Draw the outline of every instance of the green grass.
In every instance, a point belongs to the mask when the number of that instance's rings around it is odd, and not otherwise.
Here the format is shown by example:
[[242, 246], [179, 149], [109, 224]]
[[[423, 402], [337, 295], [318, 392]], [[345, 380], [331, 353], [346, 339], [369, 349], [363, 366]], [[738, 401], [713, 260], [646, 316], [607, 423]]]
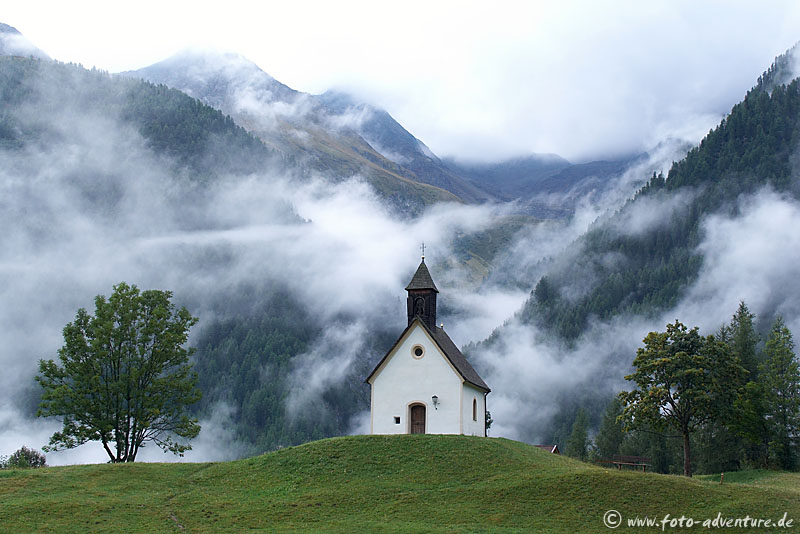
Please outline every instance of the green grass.
[[[607, 509], [619, 510], [624, 519], [635, 515], [713, 517], [719, 512], [728, 517], [751, 516], [778, 519], [785, 513], [800, 522], [800, 474], [753, 475], [750, 480], [720, 485], [712, 481], [600, 468], [565, 458], [510, 440], [447, 436], [359, 436], [324, 440], [241, 461], [200, 464], [140, 464], [74, 466], [0, 472], [0, 530], [7, 532], [393, 532], [608, 532], [601, 520]], [[616, 531], [638, 531], [624, 526]]]
[[724, 479], [718, 474], [710, 475], [701, 475], [696, 478], [704, 481], [719, 484], [721, 477], [723, 480], [723, 484], [744, 484], [766, 488], [774, 488], [793, 492], [800, 496], [800, 473], [794, 473], [759, 469], [755, 470], [737, 471], [724, 473]]

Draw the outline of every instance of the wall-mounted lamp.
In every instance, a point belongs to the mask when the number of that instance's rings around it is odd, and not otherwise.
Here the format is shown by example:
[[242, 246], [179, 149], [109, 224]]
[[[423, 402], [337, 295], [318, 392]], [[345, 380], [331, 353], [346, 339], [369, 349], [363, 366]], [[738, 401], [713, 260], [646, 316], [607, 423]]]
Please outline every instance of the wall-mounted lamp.
[[434, 395], [432, 397], [432, 402], [435, 409], [438, 410], [439, 399], [438, 396]]

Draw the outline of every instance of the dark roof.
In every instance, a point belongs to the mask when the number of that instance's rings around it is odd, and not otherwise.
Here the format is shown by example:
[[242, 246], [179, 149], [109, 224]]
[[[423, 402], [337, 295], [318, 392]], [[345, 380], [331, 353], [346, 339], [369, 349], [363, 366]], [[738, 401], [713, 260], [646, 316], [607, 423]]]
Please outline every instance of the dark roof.
[[552, 453], [555, 454], [560, 454], [560, 452], [557, 446], [558, 445], [534, 445], [535, 447], [547, 450]]
[[412, 290], [431, 289], [438, 293], [439, 292], [435, 285], [429, 272], [424, 262], [424, 257], [413, 277], [411, 281], [405, 289], [408, 290]]
[[482, 379], [443, 329], [439, 327], [435, 327], [432, 336], [450, 361], [466, 381], [482, 389], [490, 391], [489, 387]]
[[436, 327], [432, 330], [422, 321], [417, 317], [412, 322], [404, 331], [392, 347], [380, 361], [366, 379], [367, 382], [374, 375], [388, 357], [395, 349], [400, 341], [416, 322], [426, 330], [445, 356], [465, 381], [487, 392], [492, 391], [489, 387], [482, 379], [442, 328]]

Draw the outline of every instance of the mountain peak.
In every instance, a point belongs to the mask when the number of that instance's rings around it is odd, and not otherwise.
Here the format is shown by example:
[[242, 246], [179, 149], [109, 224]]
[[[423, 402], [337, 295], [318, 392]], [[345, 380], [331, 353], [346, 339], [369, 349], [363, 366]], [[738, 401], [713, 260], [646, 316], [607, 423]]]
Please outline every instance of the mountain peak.
[[172, 56], [160, 62], [153, 65], [188, 66], [190, 65], [198, 68], [202, 67], [209, 70], [215, 70], [244, 69], [263, 72], [256, 64], [240, 54], [212, 48], [198, 48], [186, 48], [178, 52]]
[[180, 90], [228, 113], [232, 112], [230, 99], [232, 94], [247, 93], [269, 101], [292, 102], [301, 94], [279, 82], [250, 60], [239, 54], [212, 49], [191, 48], [182, 51], [162, 61], [135, 71], [129, 71], [122, 74], [141, 77], [155, 83], [161, 83]]
[[[279, 83], [256, 64], [240, 54], [208, 48], [187, 48], [159, 62], [135, 71], [129, 71], [124, 74], [147, 74], [148, 78], [152, 76], [168, 78], [173, 77], [191, 77], [196, 81], [205, 80], [211, 77], [220, 77], [228, 79], [243, 79], [249, 81]], [[171, 84], [165, 81], [160, 83]]]
[[20, 32], [12, 26], [0, 22], [0, 55], [7, 56], [15, 56], [34, 57], [42, 59], [50, 59], [48, 55], [34, 45]]
[[0, 23], [0, 33], [8, 33], [21, 35], [21, 33], [15, 28], [9, 25], [2, 23]]
[[364, 168], [403, 180], [410, 180], [448, 191], [466, 201], [485, 200], [491, 197], [445, 167], [432, 151], [395, 121], [388, 112], [360, 101], [348, 93], [331, 89], [318, 97], [294, 90], [274, 79], [253, 63], [240, 55], [204, 50], [186, 50], [163, 61], [136, 71], [125, 73], [178, 89], [230, 115], [248, 130], [255, 132], [269, 145], [291, 153], [301, 147], [304, 157], [313, 152], [322, 169], [341, 168], [363, 172]]

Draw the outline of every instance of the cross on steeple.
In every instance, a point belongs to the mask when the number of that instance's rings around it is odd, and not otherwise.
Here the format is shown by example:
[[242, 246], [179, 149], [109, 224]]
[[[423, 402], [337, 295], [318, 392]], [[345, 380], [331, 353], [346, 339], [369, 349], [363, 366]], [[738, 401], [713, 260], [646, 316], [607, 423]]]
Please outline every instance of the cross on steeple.
[[424, 262], [425, 254], [425, 246], [424, 241], [421, 246], [422, 254], [422, 259]]

